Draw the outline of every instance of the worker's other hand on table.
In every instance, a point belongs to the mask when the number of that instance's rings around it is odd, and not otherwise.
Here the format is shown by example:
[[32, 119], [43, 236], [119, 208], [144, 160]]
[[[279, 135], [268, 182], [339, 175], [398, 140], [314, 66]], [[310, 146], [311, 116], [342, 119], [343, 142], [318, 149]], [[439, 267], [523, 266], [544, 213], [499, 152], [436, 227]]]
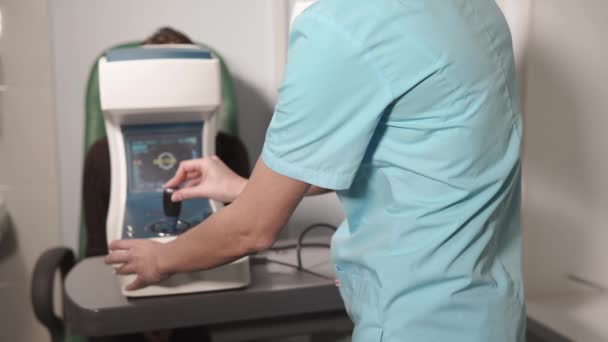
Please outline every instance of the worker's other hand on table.
[[181, 162], [175, 176], [164, 185], [165, 188], [174, 188], [183, 186], [173, 194], [172, 199], [175, 202], [193, 198], [208, 198], [226, 203], [233, 202], [243, 189], [247, 183], [246, 179], [241, 177], [234, 172], [227, 166], [216, 156], [211, 157], [191, 160]]
[[131, 291], [159, 282], [169, 277], [171, 275], [163, 269], [161, 263], [163, 259], [163, 244], [158, 242], [147, 239], [134, 239], [130, 240], [117, 240], [112, 242], [109, 246], [109, 253], [105, 259], [105, 263], [109, 265], [121, 265], [115, 272], [120, 275], [124, 275], [137, 274], [136, 279], [126, 287], [126, 290]]

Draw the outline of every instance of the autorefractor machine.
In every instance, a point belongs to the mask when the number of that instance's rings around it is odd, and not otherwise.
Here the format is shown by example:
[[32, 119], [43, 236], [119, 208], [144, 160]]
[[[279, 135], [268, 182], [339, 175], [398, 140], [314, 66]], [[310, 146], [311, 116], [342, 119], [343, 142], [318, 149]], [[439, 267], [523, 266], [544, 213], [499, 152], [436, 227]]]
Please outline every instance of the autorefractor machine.
[[[171, 189], [163, 190], [162, 185], [174, 175], [181, 161], [214, 155], [215, 151], [215, 140], [217, 132], [217, 118], [221, 102], [221, 80], [219, 60], [209, 51], [193, 46], [161, 46], [109, 50], [99, 61], [99, 74], [101, 106], [104, 116], [111, 157], [111, 192], [107, 224], [107, 234], [108, 242], [118, 239], [151, 239], [165, 243], [198, 224], [222, 206], [219, 202], [207, 199], [193, 199], [178, 203], [170, 202]], [[244, 258], [215, 269], [188, 274], [178, 274], [156, 285], [133, 291], [124, 290], [125, 286], [134, 280], [134, 276], [117, 276], [124, 295], [129, 297], [152, 296], [221, 290], [245, 287], [250, 283], [249, 258]]]

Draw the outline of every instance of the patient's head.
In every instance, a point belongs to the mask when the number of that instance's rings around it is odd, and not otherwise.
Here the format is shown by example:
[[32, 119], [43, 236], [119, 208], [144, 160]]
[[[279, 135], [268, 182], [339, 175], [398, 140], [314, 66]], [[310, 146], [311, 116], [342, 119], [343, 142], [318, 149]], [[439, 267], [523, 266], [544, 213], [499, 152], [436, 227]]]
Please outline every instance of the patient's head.
[[144, 45], [149, 45], [158, 44], [156, 45], [165, 44], [193, 44], [192, 40], [187, 36], [181, 32], [169, 27], [164, 27], [159, 29], [151, 36], [144, 41]]

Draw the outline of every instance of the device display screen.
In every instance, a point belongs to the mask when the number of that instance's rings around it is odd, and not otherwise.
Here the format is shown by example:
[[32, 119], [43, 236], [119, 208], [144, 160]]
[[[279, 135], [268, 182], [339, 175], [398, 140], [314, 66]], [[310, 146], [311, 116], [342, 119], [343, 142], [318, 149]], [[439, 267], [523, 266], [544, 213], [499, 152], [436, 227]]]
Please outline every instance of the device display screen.
[[138, 134], [127, 139], [128, 162], [131, 162], [129, 176], [129, 187], [131, 192], [150, 192], [159, 191], [164, 183], [174, 176], [181, 161], [200, 158], [201, 154], [201, 146], [200, 135], [168, 134], [148, 134], [142, 135]]

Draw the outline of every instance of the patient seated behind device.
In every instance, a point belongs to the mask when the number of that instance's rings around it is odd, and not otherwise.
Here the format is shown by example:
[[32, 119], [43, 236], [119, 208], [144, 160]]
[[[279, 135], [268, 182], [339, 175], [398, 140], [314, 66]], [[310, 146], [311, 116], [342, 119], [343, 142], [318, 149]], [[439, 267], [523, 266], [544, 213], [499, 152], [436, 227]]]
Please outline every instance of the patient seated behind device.
[[[208, 199], [193, 199], [178, 203], [171, 202], [170, 197], [173, 189], [163, 190], [162, 185], [174, 175], [181, 161], [210, 156], [215, 153], [215, 140], [217, 132], [217, 121], [221, 100], [221, 81], [219, 60], [208, 51], [191, 45], [169, 47], [165, 45], [136, 48], [109, 50], [99, 61], [100, 96], [109, 145], [111, 161], [111, 191], [106, 230], [108, 242], [119, 239], [151, 239], [165, 243], [199, 224], [222, 206], [219, 202]], [[124, 287], [134, 280], [135, 275], [117, 276], [124, 295], [129, 297], [152, 296], [221, 290], [245, 287], [250, 283], [249, 258], [243, 258], [232, 263], [215, 269], [187, 274], [178, 274], [156, 285], [133, 291], [126, 291]]]

